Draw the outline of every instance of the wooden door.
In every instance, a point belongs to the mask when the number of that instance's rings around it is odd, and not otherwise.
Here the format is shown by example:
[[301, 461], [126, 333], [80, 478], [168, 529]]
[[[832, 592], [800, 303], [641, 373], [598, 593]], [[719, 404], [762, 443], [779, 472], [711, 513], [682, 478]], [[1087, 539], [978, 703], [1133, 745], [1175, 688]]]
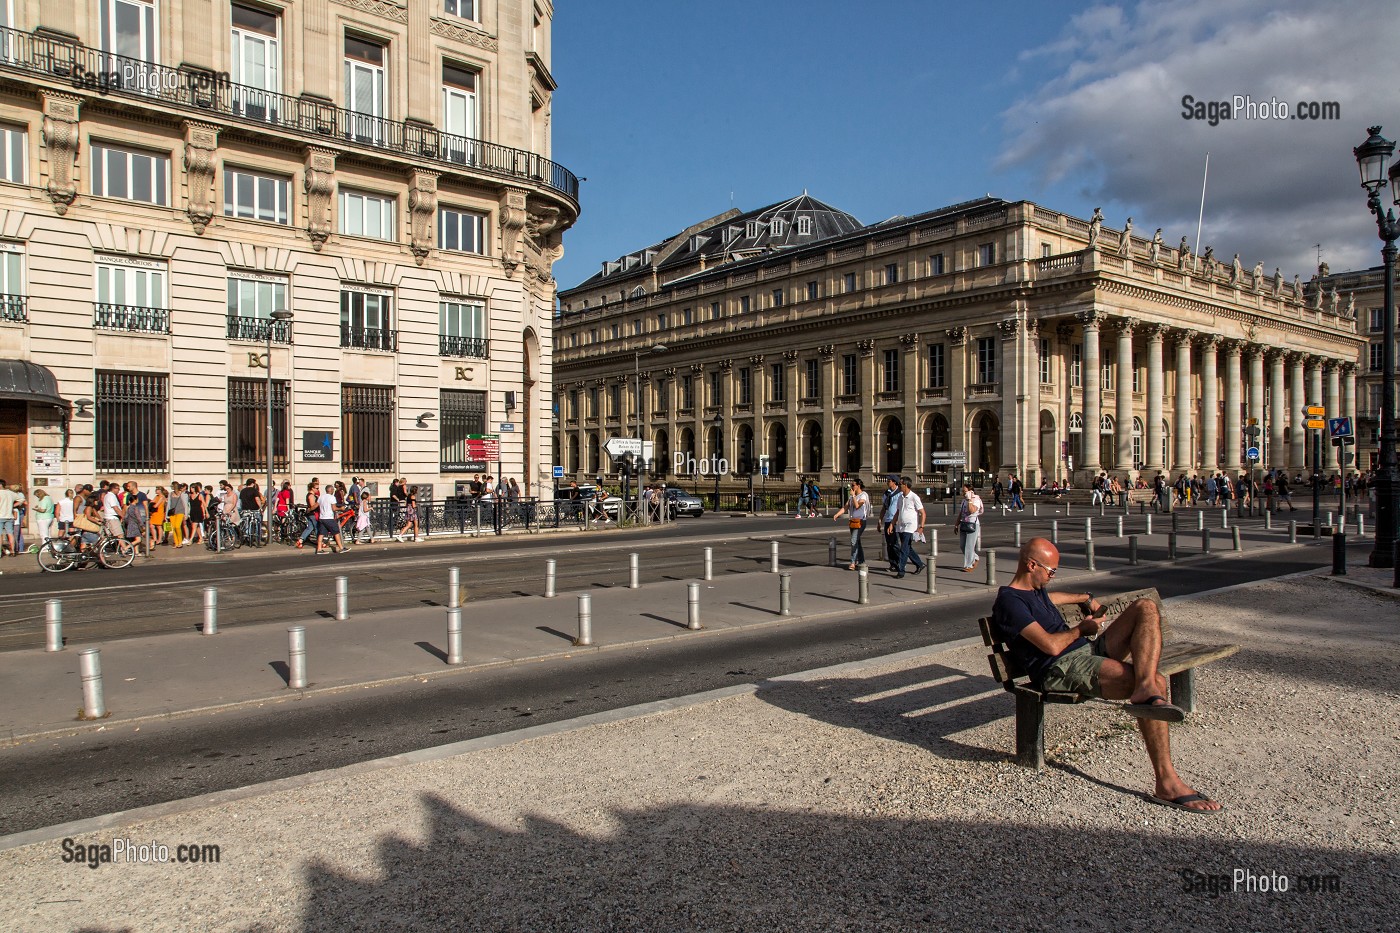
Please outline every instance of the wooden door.
[[11, 489], [24, 491], [25, 497], [29, 498], [27, 470], [27, 404], [22, 402], [0, 401], [0, 477], [6, 480]]

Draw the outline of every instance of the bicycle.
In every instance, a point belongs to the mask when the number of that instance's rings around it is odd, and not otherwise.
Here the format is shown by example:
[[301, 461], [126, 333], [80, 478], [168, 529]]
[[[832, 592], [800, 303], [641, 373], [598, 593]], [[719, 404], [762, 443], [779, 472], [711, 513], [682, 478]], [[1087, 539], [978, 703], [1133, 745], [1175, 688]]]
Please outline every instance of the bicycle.
[[216, 552], [233, 550], [239, 547], [244, 543], [240, 532], [240, 526], [228, 520], [221, 515], [217, 515], [208, 519], [205, 524], [205, 546], [209, 549]]
[[42, 571], [55, 573], [84, 568], [95, 563], [106, 569], [124, 569], [134, 562], [136, 554], [135, 545], [124, 538], [111, 535], [104, 530], [96, 543], [83, 547], [80, 535], [49, 539], [37, 550], [36, 559]]
[[265, 546], [268, 542], [268, 532], [260, 512], [246, 510], [241, 513], [238, 525], [241, 541], [256, 547]]

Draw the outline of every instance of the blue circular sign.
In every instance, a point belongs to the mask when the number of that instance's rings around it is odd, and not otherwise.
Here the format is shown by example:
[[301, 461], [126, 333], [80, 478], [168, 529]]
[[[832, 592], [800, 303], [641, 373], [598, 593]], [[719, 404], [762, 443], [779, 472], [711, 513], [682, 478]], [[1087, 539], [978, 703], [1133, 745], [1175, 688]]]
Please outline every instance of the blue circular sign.
[[1246, 454], [1247, 459], [1254, 461], [1258, 461], [1260, 458], [1260, 452], [1259, 448], [1255, 446], [1252, 446], [1247, 449]]

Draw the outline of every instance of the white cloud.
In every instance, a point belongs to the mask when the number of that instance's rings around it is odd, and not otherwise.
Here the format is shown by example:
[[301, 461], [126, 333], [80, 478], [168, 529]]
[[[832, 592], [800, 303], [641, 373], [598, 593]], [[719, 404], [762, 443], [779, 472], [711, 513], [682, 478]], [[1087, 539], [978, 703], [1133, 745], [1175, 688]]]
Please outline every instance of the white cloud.
[[[1021, 67], [1051, 72], [1044, 84], [1026, 93], [1003, 114], [1007, 140], [997, 167], [1030, 171], [1043, 188], [1073, 186], [1086, 201], [1102, 202], [1113, 226], [1132, 213], [1138, 231], [1163, 226], [1169, 242], [1195, 234], [1205, 152], [1211, 153], [1204, 239], [1226, 258], [1238, 250], [1247, 268], [1257, 261], [1308, 277], [1316, 264], [1316, 242], [1334, 270], [1378, 265], [1380, 244], [1359, 186], [1351, 148], [1363, 141], [1367, 124], [1382, 123], [1391, 139], [1400, 134], [1400, 107], [1395, 100], [1397, 18], [1393, 0], [1356, 0], [1341, 7], [1304, 0], [1177, 0], [1173, 3], [1093, 7], [1070, 20], [1063, 34], [1021, 56]], [[1215, 126], [1182, 117], [1182, 96], [1188, 94], [1201, 101], [1231, 101], [1236, 94], [1258, 101], [1337, 101], [1340, 120], [1224, 120]]]

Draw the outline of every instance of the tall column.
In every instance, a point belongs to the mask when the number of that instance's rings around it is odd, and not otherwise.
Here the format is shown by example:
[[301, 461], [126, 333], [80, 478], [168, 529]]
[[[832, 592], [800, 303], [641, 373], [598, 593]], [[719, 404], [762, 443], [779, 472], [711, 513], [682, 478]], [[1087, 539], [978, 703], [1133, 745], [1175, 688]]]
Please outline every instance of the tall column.
[[1261, 425], [1264, 419], [1265, 372], [1264, 347], [1252, 344], [1249, 348], [1249, 364], [1250, 368], [1247, 418], [1258, 419]]
[[835, 345], [828, 344], [818, 347], [821, 371], [822, 411], [821, 478], [823, 482], [833, 478], [837, 463], [834, 410], [837, 380], [835, 358]]
[[1117, 333], [1116, 367], [1117, 381], [1115, 403], [1115, 444], [1118, 472], [1131, 476], [1135, 467], [1132, 455], [1133, 383], [1133, 342], [1132, 337], [1135, 321], [1129, 318], [1115, 322]]
[[768, 385], [768, 377], [764, 355], [759, 354], [748, 357], [751, 369], [751, 414], [749, 419], [752, 441], [749, 466], [753, 475], [759, 476], [759, 456], [767, 454], [764, 415], [765, 406], [771, 395], [772, 390]]
[[1191, 369], [1192, 337], [1189, 331], [1177, 331], [1173, 334], [1176, 353], [1176, 381], [1173, 404], [1174, 410], [1175, 454], [1173, 468], [1176, 472], [1191, 471], [1195, 461], [1192, 450], [1192, 435], [1191, 431], [1193, 406]]
[[725, 460], [728, 468], [722, 475], [722, 480], [728, 480], [730, 476], [737, 468], [737, 451], [734, 446], [737, 435], [737, 419], [735, 415], [737, 396], [735, 389], [736, 374], [733, 365], [733, 360], [726, 358], [719, 361], [721, 395], [719, 400], [720, 426], [720, 441], [716, 452]]
[[708, 401], [707, 394], [708, 388], [706, 381], [708, 377], [704, 365], [696, 363], [691, 365], [690, 370], [692, 380], [693, 450], [694, 458], [698, 461], [708, 456], [709, 452], [705, 447], [707, 434], [705, 416]]
[[1084, 334], [1082, 360], [1083, 426], [1082, 461], [1081, 468], [1091, 474], [1097, 473], [1101, 466], [1100, 452], [1101, 392], [1101, 374], [1099, 332], [1102, 319], [1097, 311], [1087, 311], [1078, 315], [1084, 326]]
[[802, 468], [799, 458], [802, 452], [801, 439], [799, 435], [797, 411], [802, 392], [801, 385], [802, 374], [799, 370], [799, 350], [786, 350], [783, 355], [785, 366], [785, 419], [786, 437], [783, 455], [785, 462], [782, 479], [790, 482]]
[[1285, 351], [1273, 350], [1269, 353], [1270, 371], [1270, 393], [1268, 427], [1269, 431], [1269, 441], [1267, 467], [1271, 469], [1285, 468], [1288, 456], [1285, 444], [1286, 401], [1285, 394]]
[[968, 451], [968, 433], [966, 423], [967, 375], [967, 328], [959, 326], [945, 331], [948, 340], [947, 361], [949, 369], [948, 379], [950, 406], [949, 451], [965, 451], [968, 455], [968, 463], [972, 462], [971, 451]]
[[657, 464], [663, 477], [668, 475], [675, 469], [674, 452], [679, 450], [677, 428], [677, 411], [681, 404], [680, 389], [676, 367], [666, 367], [663, 371], [662, 380], [667, 396], [664, 414], [667, 439], [666, 451], [655, 451], [658, 458], [664, 455], [668, 458], [666, 462]]
[[1352, 363], [1343, 363], [1342, 368], [1343, 373], [1342, 380], [1342, 411], [1341, 416], [1353, 419], [1353, 430], [1355, 430], [1357, 377], [1356, 376], [1357, 366]]
[[999, 471], [1015, 471], [1020, 469], [1020, 444], [1021, 428], [1018, 408], [1020, 399], [1024, 399], [1024, 363], [1021, 352], [1022, 321], [1012, 316], [999, 322], [1001, 363], [1000, 382], [1001, 406], [1000, 426], [1001, 430]]
[[[1308, 404], [1314, 404], [1325, 408], [1326, 402], [1323, 391], [1324, 378], [1323, 373], [1323, 367], [1324, 361], [1319, 357], [1312, 357], [1308, 364], [1309, 369], [1308, 374], [1309, 391]], [[1311, 453], [1310, 453], [1306, 472], [1311, 472]]]
[[879, 387], [877, 383], [878, 374], [875, 364], [875, 341], [870, 339], [862, 339], [856, 344], [859, 352], [858, 370], [860, 402], [860, 421], [862, 437], [859, 472], [868, 477], [880, 462], [881, 439], [876, 428], [874, 413], [874, 401]]
[[1203, 473], [1210, 475], [1218, 471], [1221, 463], [1219, 444], [1219, 415], [1218, 352], [1220, 337], [1207, 334], [1202, 340], [1201, 385], [1201, 451], [1200, 468]]
[[1327, 384], [1325, 407], [1327, 412], [1326, 417], [1333, 418], [1342, 416], [1342, 401], [1340, 387], [1340, 363], [1335, 360], [1327, 360], [1325, 364]]
[[[915, 476], [926, 469], [927, 457], [921, 450], [922, 433], [919, 429], [917, 418], [919, 347], [919, 335], [915, 333], [900, 335], [901, 353], [900, 386], [903, 399], [903, 429], [902, 446], [903, 472]], [[872, 475], [869, 479], [874, 489], [879, 487]]]
[[1144, 464], [1145, 469], [1154, 473], [1161, 472], [1167, 467], [1164, 461], [1163, 410], [1164, 382], [1163, 359], [1163, 341], [1166, 328], [1161, 325], [1154, 324], [1147, 327], [1147, 389]]
[[1308, 403], [1305, 386], [1305, 355], [1291, 351], [1287, 356], [1290, 381], [1290, 388], [1288, 400], [1287, 419], [1290, 427], [1289, 442], [1288, 471], [1293, 472], [1304, 470], [1306, 466], [1306, 430], [1303, 426], [1304, 417], [1303, 409]]
[[1241, 395], [1242, 383], [1241, 360], [1243, 345], [1239, 340], [1228, 340], [1226, 344], [1225, 402], [1223, 434], [1224, 443], [1222, 465], [1226, 473], [1237, 474], [1241, 471]]

